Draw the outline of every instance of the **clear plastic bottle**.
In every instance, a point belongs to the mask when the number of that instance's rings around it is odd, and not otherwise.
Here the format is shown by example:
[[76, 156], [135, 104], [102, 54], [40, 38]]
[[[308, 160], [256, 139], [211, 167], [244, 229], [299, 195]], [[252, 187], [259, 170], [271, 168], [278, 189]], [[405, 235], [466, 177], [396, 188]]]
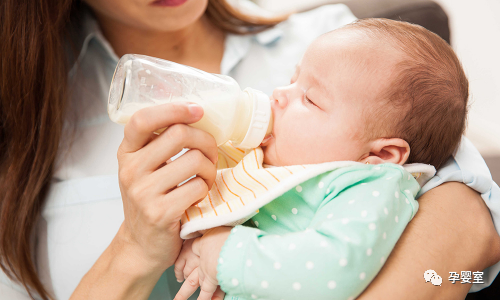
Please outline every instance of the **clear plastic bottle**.
[[187, 66], [164, 60], [143, 55], [127, 54], [121, 58], [116, 68], [111, 85], [108, 102], [108, 113], [112, 121], [121, 124], [126, 124], [134, 112], [142, 108], [166, 103], [183, 101], [196, 103], [203, 107], [204, 114], [201, 120], [189, 125], [203, 130], [213, 135], [219, 145], [231, 140], [234, 145], [244, 148], [254, 148], [260, 145], [265, 136], [272, 131], [272, 116], [269, 97], [262, 92], [249, 88], [242, 91], [236, 81], [231, 77], [209, 73]]

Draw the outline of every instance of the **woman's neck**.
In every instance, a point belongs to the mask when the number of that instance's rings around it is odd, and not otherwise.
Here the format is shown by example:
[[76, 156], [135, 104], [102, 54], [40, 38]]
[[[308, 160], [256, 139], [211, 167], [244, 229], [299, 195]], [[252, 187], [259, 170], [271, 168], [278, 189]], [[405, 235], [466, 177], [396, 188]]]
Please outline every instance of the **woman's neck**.
[[102, 32], [113, 48], [116, 54], [120, 57], [125, 54], [130, 53], [147, 55], [164, 59], [187, 65], [213, 73], [220, 73], [220, 65], [224, 51], [224, 47], [225, 33], [220, 29], [214, 25], [204, 16], [189, 26], [180, 30], [173, 32], [165, 32], [149, 31], [141, 29], [133, 28], [125, 24], [116, 22], [98, 15], [97, 18], [101, 27]]

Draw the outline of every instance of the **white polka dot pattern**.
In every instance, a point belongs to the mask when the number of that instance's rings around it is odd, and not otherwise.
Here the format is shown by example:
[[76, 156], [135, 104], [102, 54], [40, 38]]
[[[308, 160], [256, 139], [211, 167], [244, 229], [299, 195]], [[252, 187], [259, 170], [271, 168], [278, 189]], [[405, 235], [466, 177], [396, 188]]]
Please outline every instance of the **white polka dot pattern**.
[[306, 262], [306, 267], [308, 270], [312, 270], [314, 267], [314, 263], [310, 261]]
[[347, 259], [343, 258], [341, 260], [340, 258], [339, 265], [343, 267], [347, 265], [348, 262]]
[[329, 281], [328, 280], [327, 287], [330, 289], [335, 289], [336, 285], [336, 282], [333, 280]]

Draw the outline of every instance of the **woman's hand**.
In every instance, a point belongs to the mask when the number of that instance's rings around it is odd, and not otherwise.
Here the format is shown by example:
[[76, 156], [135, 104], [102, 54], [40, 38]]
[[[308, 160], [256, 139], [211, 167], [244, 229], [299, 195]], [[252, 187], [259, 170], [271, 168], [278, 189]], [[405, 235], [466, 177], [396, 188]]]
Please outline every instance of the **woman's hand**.
[[[119, 180], [124, 212], [124, 220], [117, 234], [109, 246], [82, 280], [73, 294], [71, 299], [110, 299], [110, 294], [115, 299], [146, 299], [161, 275], [176, 259], [183, 243], [179, 236], [181, 216], [187, 208], [197, 201], [204, 198], [215, 180], [216, 173], [217, 149], [216, 142], [210, 134], [186, 125], [198, 121], [204, 115], [201, 106], [182, 103], [172, 103], [143, 109], [135, 113], [125, 127], [124, 138], [118, 150]], [[192, 149], [176, 160], [167, 162], [172, 157], [184, 148]], [[159, 135], [153, 133], [165, 127], [169, 127]], [[178, 185], [193, 176], [197, 176], [178, 187]]]
[[[208, 133], [179, 123], [193, 123], [199, 120], [203, 114], [201, 106], [176, 103], [142, 109], [134, 114], [125, 127], [124, 139], [118, 150], [119, 178], [124, 210], [125, 220], [119, 233], [125, 242], [138, 250], [138, 254], [154, 268], [165, 270], [175, 262], [182, 245], [182, 241], [179, 236], [180, 226], [179, 220], [186, 209], [197, 201], [203, 199], [207, 194], [215, 179], [216, 174], [217, 148], [214, 138]], [[172, 157], [184, 148], [192, 149], [176, 160], [166, 163]], [[197, 176], [178, 188], [178, 185], [194, 175]], [[158, 136], [154, 132], [165, 127], [169, 127]]]

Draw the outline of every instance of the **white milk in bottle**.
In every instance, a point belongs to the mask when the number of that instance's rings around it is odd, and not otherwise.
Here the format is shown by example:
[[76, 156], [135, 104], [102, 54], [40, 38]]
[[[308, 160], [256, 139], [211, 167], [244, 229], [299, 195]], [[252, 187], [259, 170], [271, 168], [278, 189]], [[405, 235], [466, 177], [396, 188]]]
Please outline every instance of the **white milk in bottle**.
[[127, 123], [133, 113], [145, 107], [174, 102], [191, 102], [196, 103], [203, 107], [204, 114], [201, 120], [189, 125], [203, 130], [213, 135], [218, 146], [230, 140], [237, 146], [244, 148], [254, 148], [260, 145], [265, 136], [272, 131], [272, 116], [269, 97], [262, 92], [249, 88], [242, 91], [236, 81], [228, 76], [212, 74], [191, 67], [160, 59], [141, 55], [127, 54], [121, 58], [116, 68], [111, 85], [108, 102], [108, 113], [112, 121], [123, 125]]

